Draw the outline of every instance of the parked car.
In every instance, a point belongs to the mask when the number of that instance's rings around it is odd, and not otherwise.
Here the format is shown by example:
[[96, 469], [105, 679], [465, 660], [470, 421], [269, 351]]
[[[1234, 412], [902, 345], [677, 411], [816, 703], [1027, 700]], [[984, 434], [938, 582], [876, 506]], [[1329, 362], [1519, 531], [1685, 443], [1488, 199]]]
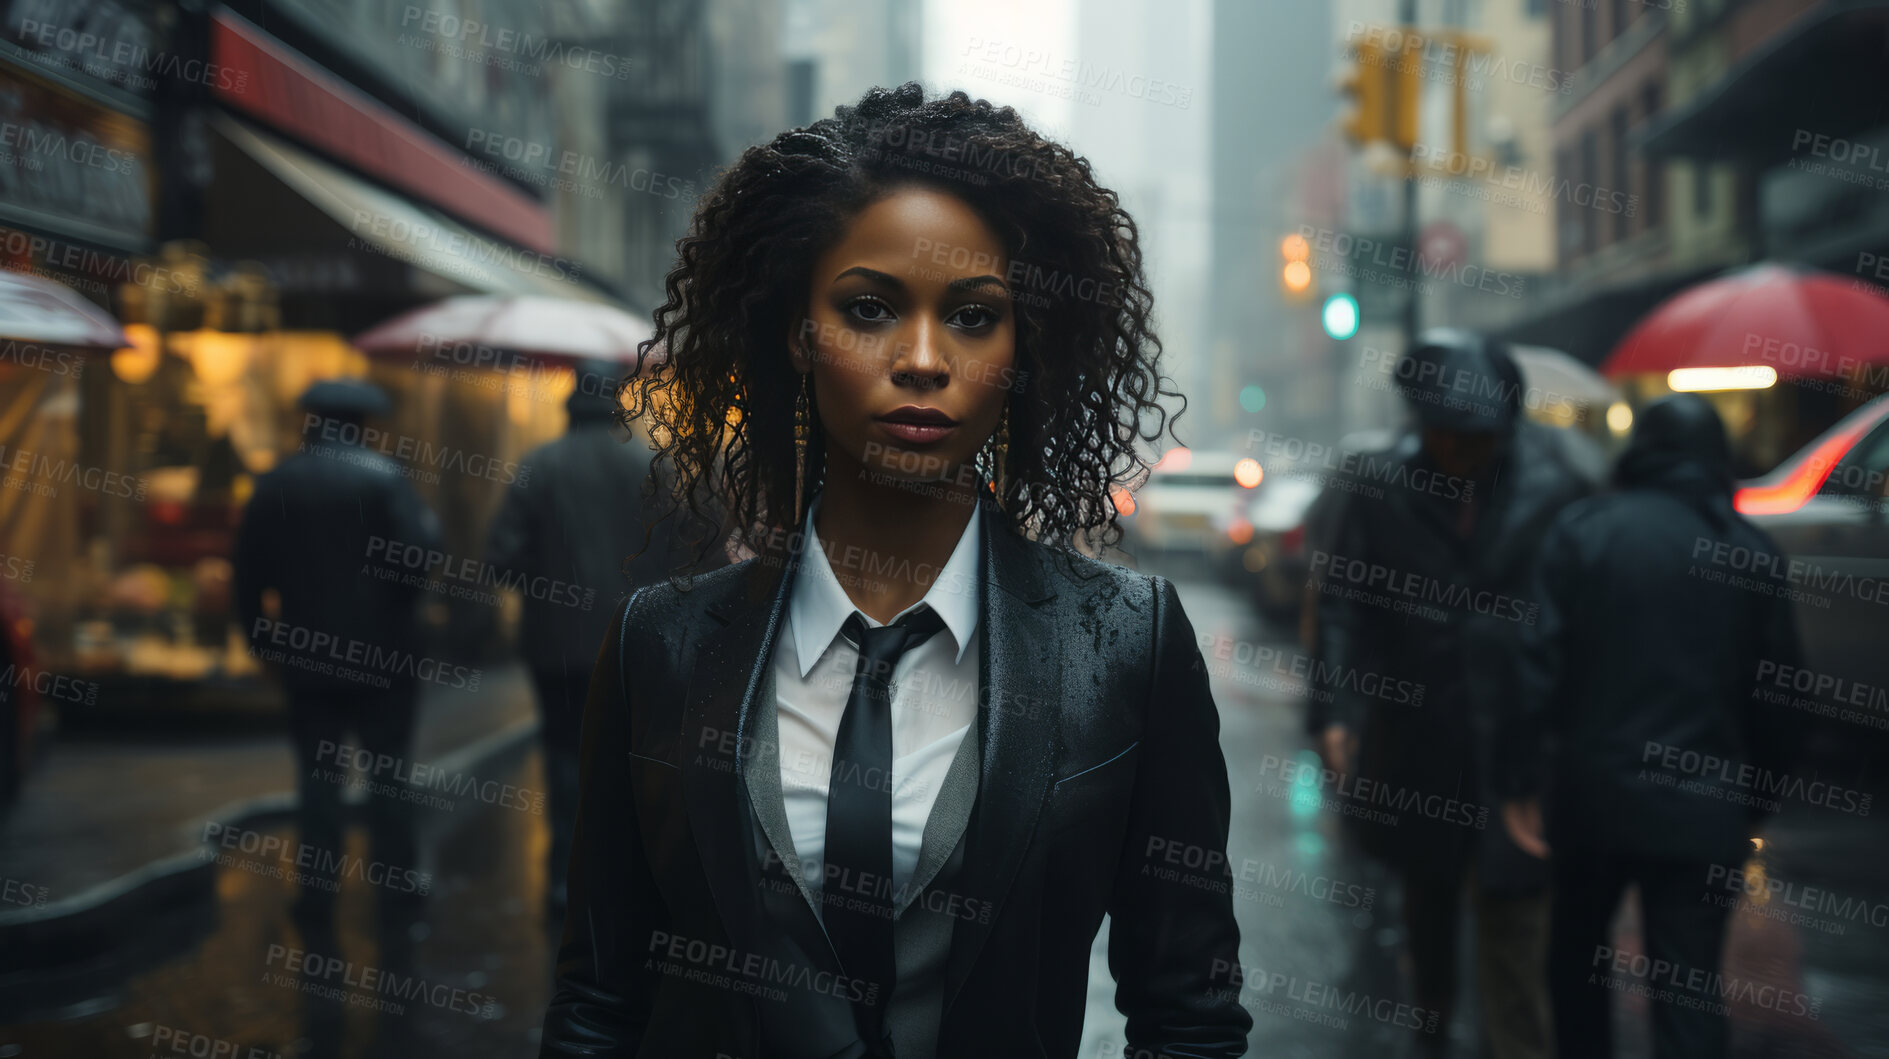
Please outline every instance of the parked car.
[[1244, 535], [1245, 504], [1251, 490], [1260, 484], [1262, 474], [1258, 460], [1226, 452], [1196, 452], [1178, 447], [1167, 452], [1153, 468], [1149, 478], [1125, 505], [1119, 498], [1117, 508], [1125, 508], [1124, 525], [1131, 547], [1145, 558], [1196, 557], [1216, 563], [1227, 561], [1234, 551], [1235, 539]]
[[1345, 490], [1330, 488], [1350, 459], [1359, 454], [1386, 451], [1402, 436], [1395, 430], [1374, 429], [1346, 434], [1324, 458], [1265, 468], [1262, 482], [1247, 505], [1243, 520], [1250, 528], [1250, 540], [1240, 549], [1238, 565], [1248, 579], [1256, 605], [1266, 617], [1286, 624], [1299, 617], [1306, 600], [1311, 554], [1331, 528]]
[[1793, 595], [1808, 674], [1763, 674], [1800, 709], [1839, 723], [1822, 726], [1852, 751], [1889, 742], [1889, 564], [1889, 394], [1858, 409], [1768, 473], [1743, 484], [1734, 497], [1737, 508], [1772, 535], [1791, 563], [1780, 572], [1741, 569], [1738, 555], [1709, 557], [1729, 576], [1771, 575], [1771, 583]]
[[1248, 505], [1245, 517], [1252, 530], [1250, 540], [1241, 552], [1241, 567], [1252, 576], [1255, 603], [1263, 614], [1276, 620], [1288, 621], [1296, 616], [1302, 604], [1309, 571], [1307, 540], [1307, 518], [1325, 488], [1325, 476], [1303, 472], [1273, 474], [1262, 483]]

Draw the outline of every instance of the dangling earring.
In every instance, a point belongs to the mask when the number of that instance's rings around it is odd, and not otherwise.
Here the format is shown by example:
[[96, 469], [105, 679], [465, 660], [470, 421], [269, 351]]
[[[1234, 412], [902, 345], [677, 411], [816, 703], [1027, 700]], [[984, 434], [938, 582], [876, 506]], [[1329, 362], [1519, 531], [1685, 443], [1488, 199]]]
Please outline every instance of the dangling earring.
[[795, 480], [798, 496], [798, 509], [803, 511], [810, 500], [813, 487], [813, 468], [809, 466], [812, 436], [814, 428], [810, 396], [811, 372], [801, 375], [801, 382], [796, 395], [793, 426], [795, 450]]
[[1010, 404], [1006, 399], [997, 429], [992, 436], [990, 444], [991, 452], [989, 477], [995, 498], [1001, 502], [1007, 495], [1007, 469], [1009, 442]]
[[796, 449], [796, 467], [804, 469], [804, 464], [807, 446], [811, 431], [809, 401], [810, 374], [802, 374], [800, 385], [797, 390], [793, 423], [793, 432]]

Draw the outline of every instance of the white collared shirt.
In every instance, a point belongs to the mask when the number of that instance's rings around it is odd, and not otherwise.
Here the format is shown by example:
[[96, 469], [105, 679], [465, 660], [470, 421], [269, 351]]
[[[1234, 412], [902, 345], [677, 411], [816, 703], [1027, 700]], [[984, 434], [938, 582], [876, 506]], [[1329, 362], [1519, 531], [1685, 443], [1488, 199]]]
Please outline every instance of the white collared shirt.
[[[858, 649], [840, 632], [848, 617], [857, 612], [869, 628], [882, 625], [856, 608], [841, 583], [842, 575], [862, 580], [884, 575], [881, 564], [861, 554], [837, 553], [838, 573], [813, 528], [815, 500], [804, 528], [806, 540], [789, 600], [788, 620], [777, 641], [773, 660], [783, 801], [794, 849], [817, 907], [823, 879], [828, 790], [833, 752], [858, 663]], [[979, 618], [977, 584], [982, 562], [980, 521], [975, 508], [954, 550], [920, 601], [895, 616], [894, 621], [924, 606], [938, 612], [946, 627], [899, 658], [891, 677], [893, 894], [903, 893], [915, 873], [926, 823], [939, 789], [976, 712], [980, 656], [975, 634]]]

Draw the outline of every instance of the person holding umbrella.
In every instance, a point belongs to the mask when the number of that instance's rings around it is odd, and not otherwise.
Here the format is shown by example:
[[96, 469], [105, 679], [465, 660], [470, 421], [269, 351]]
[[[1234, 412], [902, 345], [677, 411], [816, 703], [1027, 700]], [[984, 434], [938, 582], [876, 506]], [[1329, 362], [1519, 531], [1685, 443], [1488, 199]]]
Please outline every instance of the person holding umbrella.
[[[304, 929], [320, 936], [330, 933], [339, 880], [329, 868], [342, 859], [344, 815], [337, 748], [350, 745], [375, 756], [400, 761], [408, 754], [414, 723], [418, 667], [396, 661], [413, 658], [420, 643], [414, 605], [421, 590], [405, 569], [384, 568], [373, 542], [397, 541], [434, 551], [440, 547], [440, 524], [393, 460], [361, 444], [363, 422], [389, 410], [385, 392], [362, 380], [319, 381], [303, 393], [304, 445], [259, 479], [243, 513], [233, 560], [237, 610], [255, 653], [271, 663], [287, 694], [290, 732], [297, 760], [299, 839], [311, 854], [293, 916]], [[412, 821], [399, 798], [376, 794], [366, 806], [375, 860], [411, 871], [417, 847]], [[377, 903], [384, 932], [396, 943], [404, 942], [413, 894], [388, 888]], [[396, 660], [385, 664], [341, 665], [319, 644], [364, 645], [341, 656]]]

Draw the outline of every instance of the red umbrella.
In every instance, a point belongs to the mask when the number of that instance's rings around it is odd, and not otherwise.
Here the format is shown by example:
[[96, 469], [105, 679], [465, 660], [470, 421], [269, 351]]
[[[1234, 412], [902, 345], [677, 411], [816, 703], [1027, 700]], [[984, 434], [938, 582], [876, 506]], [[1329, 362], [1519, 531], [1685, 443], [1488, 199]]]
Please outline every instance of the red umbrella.
[[0, 338], [37, 343], [98, 349], [120, 349], [132, 343], [110, 315], [65, 285], [33, 275], [13, 272], [0, 272]]
[[1781, 377], [1846, 377], [1864, 364], [1889, 362], [1889, 297], [1869, 283], [1775, 264], [1761, 264], [1732, 273], [1688, 289], [1660, 304], [1631, 330], [1602, 365], [1605, 376], [1668, 372], [1677, 368], [1717, 368], [1769, 365]]
[[648, 338], [653, 329], [648, 321], [610, 305], [541, 296], [464, 295], [448, 298], [402, 315], [358, 335], [353, 344], [365, 353], [402, 356], [445, 349], [517, 353], [547, 358], [590, 359], [635, 363], [637, 343]]

